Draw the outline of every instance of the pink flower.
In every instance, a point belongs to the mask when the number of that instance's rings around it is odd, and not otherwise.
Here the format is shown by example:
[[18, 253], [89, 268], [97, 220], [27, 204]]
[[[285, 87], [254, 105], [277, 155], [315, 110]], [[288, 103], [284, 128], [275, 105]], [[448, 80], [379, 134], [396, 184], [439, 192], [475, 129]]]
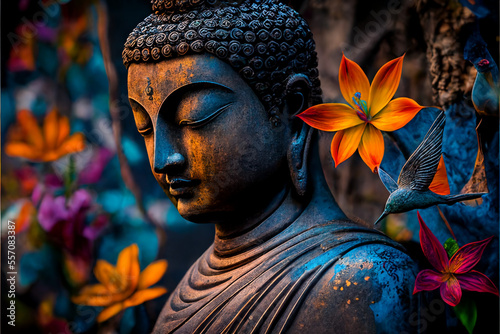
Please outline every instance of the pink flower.
[[92, 250], [94, 241], [102, 231], [108, 222], [108, 218], [105, 214], [101, 214], [94, 212], [91, 194], [83, 189], [78, 189], [68, 200], [63, 196], [53, 197], [50, 193], [43, 196], [38, 213], [38, 218], [40, 225], [46, 232], [48, 236], [53, 243], [61, 248], [64, 258], [63, 264], [64, 268], [64, 272], [70, 284], [74, 286], [80, 286], [87, 281], [91, 266], [92, 260]]
[[99, 148], [85, 168], [79, 173], [78, 178], [78, 184], [90, 184], [97, 183], [100, 179], [103, 172], [107, 164], [111, 159], [113, 157], [114, 153], [109, 150], [105, 148]]
[[38, 215], [38, 219], [43, 229], [47, 231], [51, 231], [58, 222], [62, 221], [66, 221], [68, 218], [68, 213], [65, 204], [66, 200], [63, 195], [55, 198], [48, 194], [43, 199], [40, 205]]
[[431, 264], [437, 271], [426, 269], [419, 272], [416, 279], [413, 294], [422, 291], [431, 291], [439, 288], [442, 299], [451, 306], [455, 306], [459, 304], [462, 294], [462, 289], [470, 291], [485, 292], [493, 293], [498, 296], [498, 289], [488, 277], [481, 273], [472, 269], [479, 261], [486, 246], [493, 237], [488, 238], [482, 241], [473, 242], [465, 245], [456, 251], [456, 252], [449, 260], [446, 250], [428, 228], [417, 211], [420, 226], [420, 230], [419, 234], [422, 251]]
[[91, 247], [91, 243], [100, 233], [107, 223], [107, 217], [101, 214], [96, 217], [91, 224], [86, 223], [87, 217], [91, 214], [92, 208], [92, 197], [85, 189], [78, 189], [68, 200], [63, 196], [54, 197], [50, 194], [45, 195], [41, 202], [38, 217], [41, 226], [55, 242], [74, 255], [78, 254], [83, 256], [90, 252]]

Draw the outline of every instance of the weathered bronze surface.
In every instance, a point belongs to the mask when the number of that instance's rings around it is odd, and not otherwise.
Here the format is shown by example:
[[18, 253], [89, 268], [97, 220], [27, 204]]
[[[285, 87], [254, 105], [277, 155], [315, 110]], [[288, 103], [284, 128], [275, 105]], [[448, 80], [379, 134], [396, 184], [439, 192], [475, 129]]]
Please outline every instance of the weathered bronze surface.
[[[275, 64], [274, 72], [284, 70], [284, 76], [266, 80], [269, 87], [280, 85], [272, 93], [280, 98], [266, 102], [263, 98], [269, 95], [261, 91], [227, 59], [208, 52], [187, 53], [166, 59], [158, 57], [156, 61], [137, 61], [130, 64], [128, 74], [129, 96], [138, 130], [144, 137], [152, 170], [158, 182], [184, 218], [194, 222], [215, 224], [216, 232], [214, 243], [194, 264], [170, 296], [155, 326], [155, 333], [206, 333], [358, 333], [410, 331], [412, 285], [414, 280], [413, 263], [399, 246], [381, 233], [347, 220], [328, 190], [317, 151], [330, 149], [318, 134], [294, 116], [317, 101], [319, 84], [311, 81], [316, 70], [294, 64]], [[217, 11], [216, 4], [194, 4], [192, 12]], [[176, 6], [166, 2], [168, 8], [190, 14], [185, 6]], [[243, 13], [231, 10], [233, 16], [227, 21], [233, 25]], [[266, 57], [278, 56], [281, 51], [267, 52]], [[315, 61], [303, 63], [315, 67]], [[160, 9], [159, 0], [153, 4]]]

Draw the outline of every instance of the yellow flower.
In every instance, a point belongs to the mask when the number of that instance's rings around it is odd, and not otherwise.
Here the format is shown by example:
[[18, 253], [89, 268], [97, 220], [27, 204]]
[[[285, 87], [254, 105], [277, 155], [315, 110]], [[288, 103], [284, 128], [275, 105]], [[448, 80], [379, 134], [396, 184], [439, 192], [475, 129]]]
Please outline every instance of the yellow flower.
[[37, 162], [45, 162], [57, 160], [65, 155], [76, 152], [82, 151], [85, 147], [84, 135], [81, 133], [76, 133], [70, 136], [70, 127], [68, 117], [60, 116], [55, 108], [47, 114], [44, 120], [43, 129], [40, 128], [34, 115], [29, 110], [22, 110], [17, 113], [17, 123], [10, 128], [5, 146], [5, 153], [10, 156], [22, 157]]
[[162, 287], [158, 287], [148, 288], [152, 285], [158, 282], [164, 274], [167, 268], [167, 260], [161, 260], [156, 261], [147, 266], [141, 274], [140, 270], [138, 256], [138, 248], [136, 244], [132, 245], [122, 250], [118, 257], [116, 267], [103, 260], [98, 260], [94, 269], [94, 273], [100, 284], [91, 285], [83, 288], [78, 296], [73, 297], [72, 301], [77, 304], [81, 304], [91, 306], [102, 306], [106, 307], [97, 317], [97, 322], [103, 322], [127, 308], [141, 304], [148, 300], [156, 298], [166, 293], [166, 289]]

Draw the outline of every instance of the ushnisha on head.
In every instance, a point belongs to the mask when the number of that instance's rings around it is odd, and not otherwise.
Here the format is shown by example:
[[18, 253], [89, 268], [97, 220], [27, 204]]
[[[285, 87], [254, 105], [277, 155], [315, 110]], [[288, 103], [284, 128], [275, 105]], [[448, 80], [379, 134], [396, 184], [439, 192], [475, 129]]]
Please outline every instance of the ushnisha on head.
[[126, 41], [122, 56], [126, 67], [133, 63], [159, 62], [163, 60], [191, 54], [207, 53], [213, 55], [227, 63], [245, 80], [262, 102], [271, 118], [278, 113], [283, 104], [287, 88], [287, 82], [291, 74], [300, 74], [308, 81], [310, 88], [308, 96], [310, 105], [321, 103], [321, 91], [318, 75], [315, 45], [310, 29], [304, 19], [293, 9], [275, 0], [257, 0], [244, 2], [208, 0], [152, 0], [152, 6], [154, 13], [150, 15], [133, 30]]

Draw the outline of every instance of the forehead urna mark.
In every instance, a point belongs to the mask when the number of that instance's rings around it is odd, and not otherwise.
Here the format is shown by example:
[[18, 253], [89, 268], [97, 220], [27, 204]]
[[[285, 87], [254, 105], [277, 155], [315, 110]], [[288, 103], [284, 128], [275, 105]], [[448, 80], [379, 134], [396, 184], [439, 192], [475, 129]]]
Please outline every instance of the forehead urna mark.
[[153, 100], [153, 94], [154, 92], [152, 87], [151, 86], [151, 82], [149, 77], [147, 77], [147, 87], [145, 89], [145, 94], [149, 96], [149, 100]]

